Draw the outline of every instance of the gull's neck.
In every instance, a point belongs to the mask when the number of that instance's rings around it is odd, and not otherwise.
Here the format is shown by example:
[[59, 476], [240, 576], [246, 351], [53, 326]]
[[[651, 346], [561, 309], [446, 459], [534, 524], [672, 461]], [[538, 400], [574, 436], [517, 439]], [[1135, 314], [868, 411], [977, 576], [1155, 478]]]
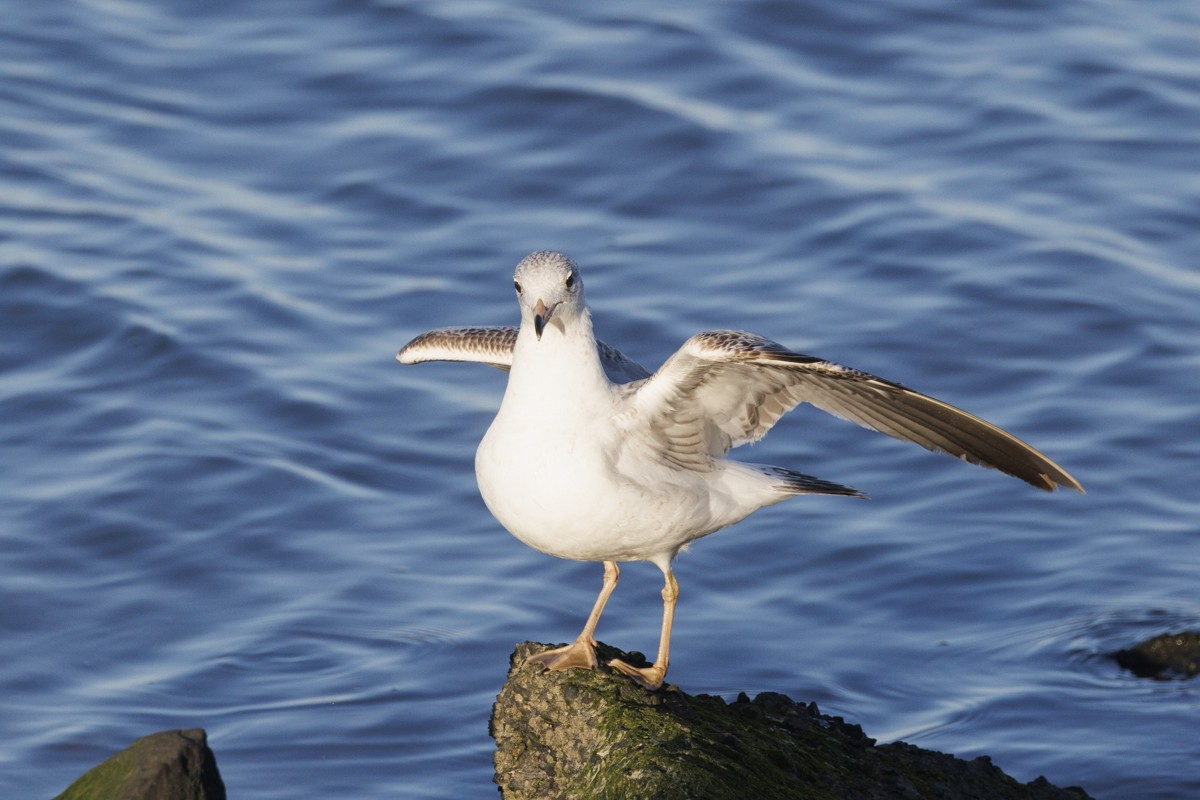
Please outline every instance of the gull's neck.
[[611, 384], [603, 370], [597, 349], [589, 312], [585, 308], [577, 317], [564, 321], [554, 321], [544, 329], [541, 339], [537, 338], [531, 321], [523, 319], [515, 345], [505, 401], [529, 398], [537, 406], [549, 411], [558, 403], [573, 404], [587, 403], [589, 397], [608, 401], [611, 391]]

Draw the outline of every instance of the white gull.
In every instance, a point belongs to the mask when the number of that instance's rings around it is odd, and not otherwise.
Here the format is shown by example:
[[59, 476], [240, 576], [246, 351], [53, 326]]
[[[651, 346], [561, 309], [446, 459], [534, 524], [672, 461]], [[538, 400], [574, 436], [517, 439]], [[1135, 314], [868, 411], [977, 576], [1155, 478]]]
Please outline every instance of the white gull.
[[609, 664], [650, 690], [661, 686], [668, 667], [670, 634], [678, 589], [670, 564], [691, 541], [730, 526], [758, 509], [804, 493], [863, 497], [857, 490], [782, 468], [737, 462], [724, 457], [732, 447], [760, 440], [783, 414], [803, 402], [871, 429], [1013, 475], [1047, 492], [1061, 486], [1083, 492], [1076, 480], [1042, 453], [992, 424], [945, 403], [870, 374], [789, 350], [756, 334], [721, 330], [695, 334], [652, 375], [608, 345], [595, 340], [578, 267], [561, 252], [539, 251], [520, 261], [513, 278], [522, 317], [520, 327], [443, 328], [416, 337], [396, 355], [405, 364], [439, 360], [479, 362], [510, 371], [499, 411], [476, 452], [476, 476], [481, 495], [495, 518], [525, 545], [563, 559], [604, 562], [603, 586], [583, 630], [572, 644], [529, 658], [552, 669], [597, 667], [594, 633], [605, 604], [617, 584], [620, 561], [649, 561], [664, 572], [664, 608], [658, 654], [652, 666], [642, 669], [614, 659]]

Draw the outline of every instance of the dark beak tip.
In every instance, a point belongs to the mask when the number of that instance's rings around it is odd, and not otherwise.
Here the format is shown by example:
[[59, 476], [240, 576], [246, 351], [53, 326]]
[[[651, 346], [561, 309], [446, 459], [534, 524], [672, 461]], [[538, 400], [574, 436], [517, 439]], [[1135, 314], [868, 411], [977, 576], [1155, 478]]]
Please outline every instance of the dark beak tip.
[[536, 338], [540, 341], [546, 324], [553, 312], [554, 307], [547, 308], [543, 300], [539, 298], [533, 309], [534, 315], [534, 325]]

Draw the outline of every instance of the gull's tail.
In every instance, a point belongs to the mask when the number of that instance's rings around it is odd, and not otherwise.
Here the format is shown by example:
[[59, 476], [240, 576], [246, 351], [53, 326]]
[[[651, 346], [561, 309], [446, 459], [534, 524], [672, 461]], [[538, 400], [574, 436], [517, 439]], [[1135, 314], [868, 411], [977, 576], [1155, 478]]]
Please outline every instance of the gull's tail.
[[765, 474], [774, 479], [779, 490], [788, 495], [815, 494], [857, 497], [866, 499], [867, 495], [854, 488], [823, 480], [809, 475], [778, 467], [759, 467]]

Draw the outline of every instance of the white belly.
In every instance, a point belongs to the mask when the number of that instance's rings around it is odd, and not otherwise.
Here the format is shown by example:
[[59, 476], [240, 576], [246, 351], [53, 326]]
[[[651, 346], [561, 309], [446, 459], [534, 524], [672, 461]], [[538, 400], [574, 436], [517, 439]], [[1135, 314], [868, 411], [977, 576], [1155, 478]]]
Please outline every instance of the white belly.
[[614, 470], [614, 448], [606, 436], [603, 420], [587, 428], [586, 435], [539, 425], [535, 434], [498, 417], [480, 444], [476, 458], [476, 473], [481, 494], [490, 511], [507, 530], [528, 546], [557, 557], [576, 560], [648, 560], [664, 564], [705, 525], [709, 515], [707, 494], [699, 485], [689, 488], [686, 482], [648, 487]]

